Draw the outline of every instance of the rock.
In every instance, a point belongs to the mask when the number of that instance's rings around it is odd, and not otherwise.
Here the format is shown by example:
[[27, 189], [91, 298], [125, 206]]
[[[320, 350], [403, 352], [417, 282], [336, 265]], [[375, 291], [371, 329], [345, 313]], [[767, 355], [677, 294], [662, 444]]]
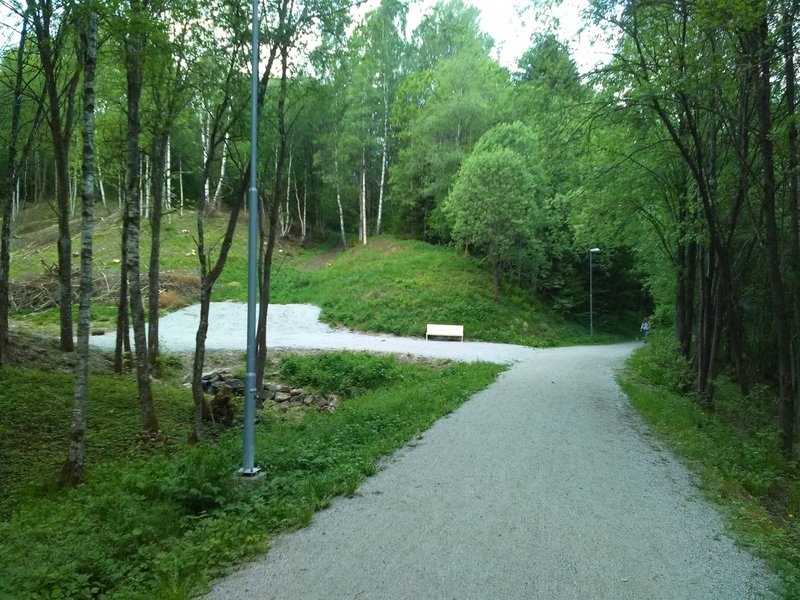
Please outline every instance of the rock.
[[274, 394], [274, 398], [275, 402], [281, 403], [284, 402], [291, 400], [291, 395], [287, 393], [283, 392], [278, 392]]
[[307, 406], [312, 404], [313, 400], [313, 397], [311, 396], [306, 396], [301, 399], [302, 403]]
[[261, 392], [257, 394], [257, 397], [263, 401], [269, 401], [274, 399], [275, 397], [275, 393], [266, 389], [261, 391]]
[[242, 393], [244, 389], [244, 382], [239, 379], [231, 377], [225, 380], [225, 384], [231, 388], [234, 393]]
[[291, 389], [287, 386], [283, 385], [273, 382], [268, 383], [264, 384], [264, 388], [274, 392], [289, 393]]
[[293, 388], [288, 392], [293, 396], [300, 396], [304, 394], [304, 390], [301, 388]]

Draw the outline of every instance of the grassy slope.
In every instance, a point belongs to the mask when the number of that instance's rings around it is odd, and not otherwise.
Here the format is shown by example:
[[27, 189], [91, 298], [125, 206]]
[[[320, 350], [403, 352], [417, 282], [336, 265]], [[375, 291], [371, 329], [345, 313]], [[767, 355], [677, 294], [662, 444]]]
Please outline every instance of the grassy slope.
[[188, 390], [157, 388], [161, 423], [171, 436], [168, 444], [146, 445], [137, 439], [138, 413], [132, 383], [116, 377], [94, 376], [87, 444], [90, 468], [87, 482], [75, 490], [57, 491], [51, 481], [64, 456], [69, 419], [70, 376], [34, 370], [0, 370], [0, 410], [4, 415], [0, 452], [4, 456], [0, 493], [0, 598], [43, 597], [185, 598], [207, 584], [208, 578], [223, 573], [233, 564], [264, 549], [269, 534], [306, 525], [315, 510], [325, 507], [336, 494], [353, 493], [362, 480], [375, 472], [375, 461], [413, 438], [493, 380], [502, 367], [486, 364], [419, 365], [356, 353], [330, 354], [294, 358], [291, 384], [314, 383], [323, 363], [359, 393], [347, 394], [339, 410], [330, 414], [298, 409], [285, 414], [271, 410], [258, 413], [256, 458], [264, 467], [264, 477], [246, 486], [232, 475], [241, 460], [241, 426], [219, 433], [216, 443], [189, 447], [185, 442], [192, 410]]
[[[452, 249], [384, 236], [372, 240], [368, 246], [325, 254], [328, 248], [321, 246], [309, 250], [286, 246], [275, 257], [272, 299], [276, 303], [299, 302], [315, 304], [323, 308], [322, 319], [329, 323], [367, 331], [402, 335], [423, 336], [427, 322], [463, 323], [467, 339], [546, 346], [619, 341], [621, 337], [599, 331], [591, 339], [587, 334], [586, 325], [571, 323], [547, 311], [543, 306], [512, 286], [507, 286], [499, 302], [491, 300], [491, 275], [484, 266]], [[195, 230], [194, 215], [188, 212], [182, 217], [175, 215], [164, 224], [161, 267], [164, 272], [196, 274], [198, 270], [192, 235]], [[51, 228], [43, 230], [30, 225], [15, 242], [12, 258], [12, 278], [42, 273], [42, 261], [52, 265], [56, 260]], [[247, 260], [245, 227], [240, 223], [226, 267], [215, 287], [214, 300], [245, 301]], [[95, 270], [115, 274], [117, 270], [119, 223], [111, 219], [98, 227], [95, 254]], [[37, 315], [16, 314], [16, 321], [29, 327], [57, 324], [57, 312], [53, 309]], [[95, 326], [108, 327], [114, 320], [114, 308], [96, 306], [94, 310]], [[208, 239], [213, 243], [218, 240], [227, 222], [224, 217], [208, 218]], [[148, 248], [149, 238], [144, 232], [142, 249]]]

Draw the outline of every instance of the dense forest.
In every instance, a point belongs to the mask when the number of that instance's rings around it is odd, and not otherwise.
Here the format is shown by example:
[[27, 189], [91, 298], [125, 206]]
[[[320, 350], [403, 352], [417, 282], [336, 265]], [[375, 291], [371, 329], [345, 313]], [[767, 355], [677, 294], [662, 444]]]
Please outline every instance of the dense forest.
[[[83, 356], [76, 373], [72, 447], [64, 478], [81, 480], [89, 317], [92, 300], [92, 234], [95, 215], [121, 214], [117, 362], [121, 371], [124, 351], [133, 348], [144, 430], [158, 431], [149, 378], [158, 368], [158, 298], [142, 294], [143, 285], [158, 289], [161, 220], [175, 211], [196, 210], [196, 245], [203, 311], [195, 355], [194, 388], [198, 426], [204, 409], [201, 384], [208, 305], [235, 235], [247, 235], [241, 224], [251, 172], [255, 171], [262, 213], [259, 270], [262, 330], [266, 322], [272, 255], [278, 239], [291, 237], [304, 243], [334, 232], [343, 246], [366, 243], [383, 232], [457, 247], [485, 262], [494, 275], [494, 296], [512, 284], [570, 316], [586, 314], [589, 248], [601, 248], [592, 260], [605, 282], [596, 299], [599, 310], [653, 312], [657, 329], [674, 332], [676, 359], [686, 366], [681, 390], [713, 408], [715, 381], [722, 374], [736, 381], [744, 395], [767, 389], [775, 395], [782, 451], [791, 457], [796, 436], [800, 313], [800, 244], [798, 178], [796, 0], [725, 2], [594, 1], [583, 16], [602, 30], [614, 52], [603, 66], [583, 75], [556, 32], [536, 34], [515, 68], [502, 67], [494, 57], [493, 40], [480, 29], [478, 11], [462, 0], [439, 1], [410, 32], [406, 1], [381, 0], [357, 18], [351, 0], [266, 0], [259, 5], [258, 75], [251, 79], [252, 35], [250, 6], [225, 0], [4, 1], [11, 14], [0, 70], [2, 240], [0, 246], [0, 365], [8, 357], [11, 224], [26, 207], [50, 203], [57, 224], [62, 348]], [[211, 213], [229, 215], [224, 239], [205, 239], [204, 218]], [[249, 140], [252, 106], [257, 109], [259, 160], [251, 165]], [[149, 248], [139, 242], [143, 226], [153, 234]], [[71, 242], [76, 222], [82, 238], [78, 249]], [[257, 372], [263, 374], [265, 346], [261, 343]], [[79, 305], [77, 325], [73, 324], [73, 302]]]

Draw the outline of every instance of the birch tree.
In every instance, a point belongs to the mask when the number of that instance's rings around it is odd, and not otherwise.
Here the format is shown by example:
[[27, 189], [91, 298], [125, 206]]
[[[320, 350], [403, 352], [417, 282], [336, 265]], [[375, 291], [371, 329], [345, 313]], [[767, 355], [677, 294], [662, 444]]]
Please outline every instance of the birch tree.
[[82, 34], [83, 63], [82, 174], [82, 190], [81, 267], [79, 299], [77, 359], [75, 377], [70, 440], [67, 459], [62, 469], [61, 476], [62, 483], [74, 486], [83, 480], [85, 445], [85, 437], [88, 391], [90, 316], [92, 296], [92, 254], [94, 187], [94, 113], [95, 95], [94, 91], [97, 49], [98, 17], [90, 2], [84, 9], [88, 11], [85, 28]]
[[58, 226], [58, 263], [59, 285], [60, 340], [62, 351], [74, 351], [72, 305], [71, 260], [72, 256], [69, 221], [70, 213], [70, 201], [69, 148], [74, 126], [74, 101], [80, 73], [76, 61], [67, 51], [70, 28], [70, 4], [59, 6], [52, 0], [29, 0], [28, 13], [31, 19], [41, 62], [43, 79], [46, 93], [47, 116], [54, 152], [56, 173], [56, 210]]

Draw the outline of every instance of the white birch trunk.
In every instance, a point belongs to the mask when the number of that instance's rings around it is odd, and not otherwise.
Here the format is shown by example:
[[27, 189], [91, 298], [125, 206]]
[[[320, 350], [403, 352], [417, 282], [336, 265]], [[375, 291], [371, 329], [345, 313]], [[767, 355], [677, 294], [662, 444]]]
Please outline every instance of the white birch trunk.
[[297, 207], [297, 211], [301, 232], [301, 243], [305, 240], [306, 234], [306, 211], [307, 189], [307, 185], [304, 183], [304, 190], [302, 208], [299, 193], [297, 181], [295, 183], [295, 195]]
[[[204, 111], [203, 121], [201, 129], [201, 137], [202, 157], [204, 167], [205, 169], [209, 154], [208, 139], [208, 127], [209, 127], [207, 111]], [[205, 179], [203, 192], [204, 196], [204, 204], [205, 210], [209, 210], [210, 202], [210, 177]]]
[[[289, 206], [291, 190], [291, 179], [292, 159], [291, 148], [289, 154], [287, 185], [287, 195], [285, 205], [281, 205], [279, 209], [279, 224], [281, 232], [281, 237], [284, 238], [288, 235], [291, 229], [292, 222], [292, 218]], [[281, 202], [277, 198], [276, 201]]]
[[172, 202], [172, 192], [171, 179], [172, 175], [171, 166], [171, 136], [168, 136], [166, 144], [165, 161], [165, 193], [164, 195], [166, 208], [171, 218]]
[[366, 169], [365, 148], [362, 147], [362, 159], [361, 182], [360, 213], [360, 230], [362, 234], [361, 242], [365, 245], [367, 244], [367, 226], [366, 203]]
[[15, 190], [12, 205], [12, 213], [11, 217], [12, 221], [16, 221], [20, 208], [20, 179], [18, 178], [16, 179]]
[[142, 187], [144, 192], [144, 218], [148, 219], [150, 215], [150, 206], [151, 184], [151, 165], [149, 156], [145, 154], [144, 163], [144, 174]]
[[104, 185], [101, 168], [99, 162], [95, 164], [97, 164], [97, 178], [100, 195], [101, 202], [104, 208], [108, 211], [108, 210], [104, 188]]
[[70, 179], [70, 189], [69, 193], [70, 213], [73, 218], [76, 212], [77, 204], [78, 173], [77, 169], [73, 169], [72, 176]]
[[179, 162], [179, 213], [182, 218], [184, 211], [184, 193], [183, 180], [182, 157]]
[[219, 178], [215, 189], [212, 202], [214, 211], [218, 211], [220, 207], [220, 196], [222, 185], [225, 175], [227, 158], [228, 140], [228, 132], [226, 131], [223, 141], [221, 156], [221, 162]]
[[338, 151], [337, 149], [335, 156], [335, 176], [336, 198], [339, 216], [340, 228], [343, 246], [345, 250], [347, 247], [347, 243], [345, 230], [344, 217], [341, 199], [339, 176]]
[[379, 192], [378, 209], [376, 225], [376, 235], [380, 235], [382, 222], [382, 211], [384, 199], [384, 194], [386, 174], [388, 161], [388, 144], [389, 122], [389, 106], [388, 87], [385, 72], [383, 78], [384, 104], [384, 118], [383, 123], [384, 127], [382, 145], [382, 160], [380, 181]]

